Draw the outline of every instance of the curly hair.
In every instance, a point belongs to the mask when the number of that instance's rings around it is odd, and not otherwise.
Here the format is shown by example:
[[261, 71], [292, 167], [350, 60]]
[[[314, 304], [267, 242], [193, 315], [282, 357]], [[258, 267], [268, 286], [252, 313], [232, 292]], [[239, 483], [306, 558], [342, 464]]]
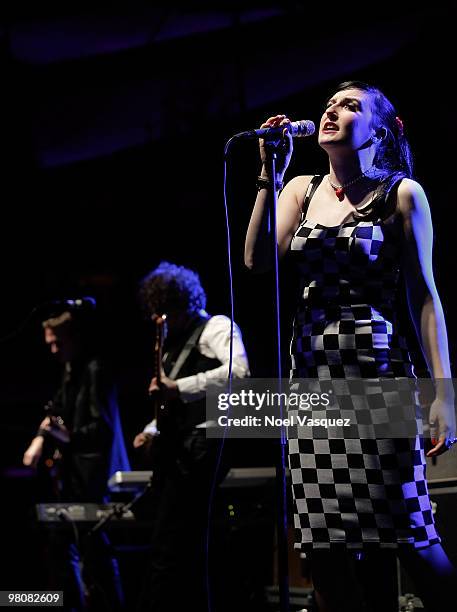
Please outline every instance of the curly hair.
[[144, 277], [140, 282], [139, 298], [148, 315], [157, 314], [165, 314], [171, 311], [182, 311], [190, 314], [206, 308], [206, 295], [197, 273], [185, 267], [162, 261], [159, 265]]

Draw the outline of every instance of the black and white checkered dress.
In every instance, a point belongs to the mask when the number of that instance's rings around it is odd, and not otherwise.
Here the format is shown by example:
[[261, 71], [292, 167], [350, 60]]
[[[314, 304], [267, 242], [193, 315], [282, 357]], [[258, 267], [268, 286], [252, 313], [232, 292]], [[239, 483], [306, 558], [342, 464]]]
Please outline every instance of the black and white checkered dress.
[[[303, 378], [325, 380], [346, 379], [414, 378], [414, 372], [405, 342], [398, 332], [395, 318], [397, 285], [399, 280], [400, 246], [388, 225], [381, 222], [356, 220], [331, 228], [305, 219], [309, 201], [322, 177], [314, 177], [304, 202], [302, 220], [291, 242], [292, 257], [296, 258], [301, 278], [300, 299], [295, 319], [291, 345], [292, 379]], [[423, 438], [419, 435], [410, 438], [334, 437], [314, 437], [308, 428], [290, 427], [289, 432], [289, 462], [293, 487], [296, 548], [305, 551], [315, 548], [331, 549], [337, 547], [361, 550], [373, 547], [395, 548], [401, 545], [424, 547], [441, 541], [436, 532], [426, 483]]]

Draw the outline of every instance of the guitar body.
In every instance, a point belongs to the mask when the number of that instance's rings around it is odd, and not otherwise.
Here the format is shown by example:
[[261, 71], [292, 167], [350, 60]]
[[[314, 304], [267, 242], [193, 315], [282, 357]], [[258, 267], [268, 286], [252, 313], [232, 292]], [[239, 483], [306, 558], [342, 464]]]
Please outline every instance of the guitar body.
[[[47, 452], [43, 458], [43, 462], [49, 475], [51, 483], [54, 498], [58, 501], [62, 499], [63, 483], [63, 456], [61, 451], [55, 442], [51, 444], [46, 444]], [[45, 406], [45, 415], [51, 419], [51, 425], [55, 421], [62, 418], [55, 413], [54, 405], [53, 401], [49, 401]]]

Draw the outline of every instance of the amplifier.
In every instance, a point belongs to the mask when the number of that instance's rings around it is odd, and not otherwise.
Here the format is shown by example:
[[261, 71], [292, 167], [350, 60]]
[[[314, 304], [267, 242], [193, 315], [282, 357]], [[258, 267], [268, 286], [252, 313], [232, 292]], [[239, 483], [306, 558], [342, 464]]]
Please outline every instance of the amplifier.
[[429, 484], [435, 481], [440, 481], [444, 479], [453, 479], [457, 480], [457, 454], [456, 449], [452, 449], [435, 458], [436, 459], [427, 458], [427, 479]]
[[260, 487], [274, 483], [276, 471], [274, 467], [249, 467], [247, 468], [234, 468], [230, 469], [225, 479], [221, 484], [221, 488], [255, 487]]
[[36, 505], [37, 518], [39, 522], [50, 523], [65, 523], [69, 522], [84, 523], [90, 522], [95, 523], [106, 517], [116, 510], [109, 522], [123, 522], [136, 520], [131, 510], [121, 511], [121, 504], [111, 503], [106, 504], [88, 503], [41, 503]]

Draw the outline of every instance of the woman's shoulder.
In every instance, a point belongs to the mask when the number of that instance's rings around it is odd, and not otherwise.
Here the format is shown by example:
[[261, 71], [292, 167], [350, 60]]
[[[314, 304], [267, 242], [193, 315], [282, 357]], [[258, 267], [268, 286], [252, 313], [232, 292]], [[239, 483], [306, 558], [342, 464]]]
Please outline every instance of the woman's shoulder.
[[293, 191], [299, 199], [302, 199], [302, 195], [304, 197], [305, 194], [311, 181], [315, 175], [299, 175], [294, 177], [286, 184], [284, 189], [286, 189], [290, 192]]
[[403, 216], [410, 215], [412, 211], [429, 210], [429, 204], [425, 192], [421, 184], [415, 180], [404, 177], [399, 182], [397, 192], [397, 209]]
[[319, 175], [298, 175], [294, 177], [286, 184], [303, 185], [308, 185], [313, 178]]
[[395, 175], [386, 178], [387, 183], [384, 189], [378, 197], [379, 203], [382, 208], [377, 208], [380, 213], [380, 217], [386, 225], [394, 226], [399, 228], [409, 219], [414, 210], [429, 210], [428, 202], [424, 191], [420, 183], [410, 178], [402, 176]]
[[410, 196], [425, 195], [423, 187], [420, 183], [413, 179], [404, 177], [399, 182], [398, 190], [399, 194], [406, 196]]

